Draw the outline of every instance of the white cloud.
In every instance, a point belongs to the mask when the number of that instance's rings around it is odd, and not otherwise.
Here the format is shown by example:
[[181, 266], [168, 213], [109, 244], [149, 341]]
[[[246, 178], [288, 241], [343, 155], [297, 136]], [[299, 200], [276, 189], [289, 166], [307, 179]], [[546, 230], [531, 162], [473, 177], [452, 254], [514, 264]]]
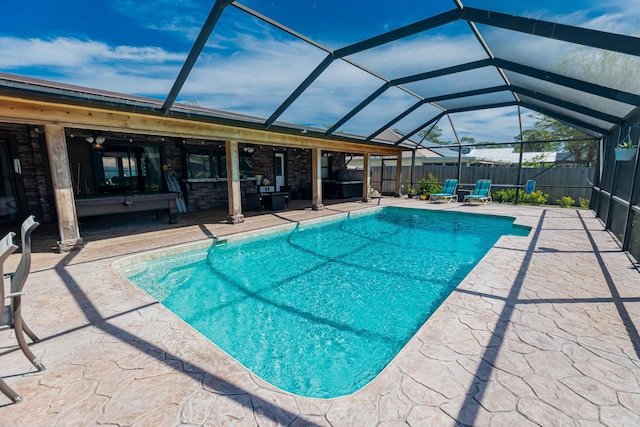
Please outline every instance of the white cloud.
[[486, 54], [473, 35], [469, 33], [452, 37], [421, 35], [407, 39], [403, 39], [366, 51], [350, 56], [354, 61], [373, 70], [382, 76], [391, 79], [425, 72], [459, 64], [487, 58]]
[[181, 100], [194, 99], [199, 105], [219, 109], [223, 109], [263, 117], [271, 114], [317, 65], [326, 54], [305, 43], [294, 41], [259, 40], [245, 36], [236, 40], [240, 48], [230, 56], [222, 56], [215, 50], [207, 49], [199, 59], [184, 87], [180, 95]]
[[22, 39], [7, 37], [0, 37], [0, 51], [4, 52], [0, 57], [0, 68], [5, 71], [87, 87], [133, 94], [164, 97], [168, 92], [186, 55], [181, 53], [172, 53], [156, 47], [110, 46], [104, 43], [67, 38], [58, 38], [50, 40], [36, 39]]
[[[485, 110], [481, 110], [452, 114], [451, 119], [456, 131], [458, 138], [467, 137], [474, 138], [476, 142], [504, 142], [513, 141], [515, 136], [519, 134], [519, 127], [516, 107], [505, 107]], [[441, 122], [445, 122], [447, 126], [443, 126], [443, 140], [456, 141], [455, 136], [448, 125], [448, 121], [445, 117]]]
[[110, 46], [104, 43], [67, 38], [58, 38], [49, 40], [39, 39], [21, 39], [10, 37], [0, 37], [0, 51], [4, 52], [0, 57], [0, 66], [4, 69], [39, 66], [71, 68], [88, 64], [102, 63], [114, 61], [133, 61], [144, 64], [153, 63], [180, 62], [185, 59], [185, 55], [168, 52], [158, 47]]

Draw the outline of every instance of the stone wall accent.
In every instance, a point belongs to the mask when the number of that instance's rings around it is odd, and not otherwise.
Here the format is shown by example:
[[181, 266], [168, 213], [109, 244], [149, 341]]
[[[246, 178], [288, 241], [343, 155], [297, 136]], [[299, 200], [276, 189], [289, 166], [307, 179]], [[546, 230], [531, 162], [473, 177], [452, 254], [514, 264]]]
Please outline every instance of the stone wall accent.
[[289, 150], [287, 158], [287, 185], [305, 188], [311, 186], [312, 176], [311, 177], [312, 172], [311, 161], [312, 159], [310, 150], [292, 149], [294, 150]]
[[[188, 211], [196, 211], [214, 208], [226, 208], [228, 205], [228, 192], [226, 179], [221, 179], [217, 181], [199, 182], [183, 182], [184, 193], [188, 201]], [[257, 188], [255, 179], [241, 180], [241, 190], [243, 198], [243, 205], [248, 194], [257, 194]]]
[[286, 171], [287, 173], [286, 180], [286, 185], [293, 186], [301, 186], [310, 184], [311, 180], [311, 154], [310, 150], [294, 148], [259, 146], [255, 146], [255, 151], [252, 155], [254, 163], [254, 173], [263, 175], [273, 182], [275, 169], [274, 156], [276, 152], [285, 152]]
[[165, 138], [164, 144], [165, 150], [165, 163], [169, 168], [168, 174], [169, 173], [176, 176], [180, 181], [182, 178], [186, 178], [186, 171], [183, 171], [183, 163], [182, 145], [181, 141], [169, 138]]
[[10, 141], [9, 147], [10, 165], [12, 158], [19, 157], [22, 175], [14, 174], [14, 180], [18, 197], [23, 196], [26, 200], [26, 212], [20, 212], [20, 216], [24, 218], [29, 215], [34, 215], [37, 221], [44, 223], [52, 222], [55, 218], [55, 211], [51, 192], [48, 162], [44, 142], [43, 127], [18, 124], [0, 123], [0, 136]]

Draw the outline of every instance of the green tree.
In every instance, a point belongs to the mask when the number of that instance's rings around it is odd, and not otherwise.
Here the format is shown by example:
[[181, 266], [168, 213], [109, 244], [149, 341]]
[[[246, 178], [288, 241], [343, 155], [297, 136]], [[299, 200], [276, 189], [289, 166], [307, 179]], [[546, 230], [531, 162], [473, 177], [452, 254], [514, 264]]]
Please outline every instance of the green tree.
[[[555, 139], [562, 139], [563, 137], [558, 134], [562, 131], [556, 126], [562, 123], [541, 114], [537, 114], [533, 116], [536, 120], [536, 122], [533, 128], [522, 131], [523, 142], [534, 141], [552, 141]], [[524, 152], [549, 152], [558, 151], [562, 145], [560, 142], [531, 142], [524, 144], [523, 148]], [[519, 152], [519, 145], [514, 146], [515, 151]], [[520, 135], [514, 137], [514, 140], [519, 141], [520, 139]]]
[[442, 141], [441, 138], [443, 133], [442, 129], [435, 125], [430, 130], [428, 129], [421, 130], [418, 135], [422, 141], [423, 137], [425, 141], [431, 142], [435, 144], [442, 145], [447, 145], [450, 143], [447, 141]]
[[[546, 152], [558, 151], [563, 149], [571, 153], [574, 157], [576, 161], [593, 161], [597, 154], [597, 142], [592, 137], [577, 129], [552, 118], [540, 114], [535, 116], [537, 121], [533, 128], [523, 131], [523, 137], [524, 141], [553, 141], [551, 142], [537, 142], [524, 144], [524, 152], [535, 152], [537, 151]], [[519, 152], [519, 147], [517, 144], [514, 149]], [[519, 135], [513, 139], [519, 141]], [[563, 143], [562, 140], [568, 140]]]
[[583, 161], [587, 161], [592, 162], [596, 160], [598, 149], [598, 142], [592, 138], [591, 140], [581, 141], [569, 141], [564, 144], [565, 151], [571, 152], [577, 162]]

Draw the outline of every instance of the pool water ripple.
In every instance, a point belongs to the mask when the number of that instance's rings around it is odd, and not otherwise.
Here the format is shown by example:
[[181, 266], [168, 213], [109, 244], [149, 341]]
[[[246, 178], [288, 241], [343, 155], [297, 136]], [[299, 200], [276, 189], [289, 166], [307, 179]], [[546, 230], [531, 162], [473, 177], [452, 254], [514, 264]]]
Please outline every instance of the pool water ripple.
[[388, 207], [376, 213], [312, 226], [302, 225], [293, 230], [230, 243], [179, 255], [148, 261], [144, 271], [128, 276], [131, 280], [263, 379], [284, 390], [304, 396], [328, 398], [353, 393], [372, 380], [394, 357], [499, 238], [503, 234], [527, 235], [528, 230], [513, 227], [512, 218]]

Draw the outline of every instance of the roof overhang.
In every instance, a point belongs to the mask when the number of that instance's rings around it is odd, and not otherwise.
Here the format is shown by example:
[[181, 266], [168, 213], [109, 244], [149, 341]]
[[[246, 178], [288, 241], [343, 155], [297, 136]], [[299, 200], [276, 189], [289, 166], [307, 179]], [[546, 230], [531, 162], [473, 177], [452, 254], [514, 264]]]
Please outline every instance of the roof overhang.
[[185, 105], [174, 106], [169, 116], [163, 113], [161, 102], [155, 100], [60, 85], [45, 86], [38, 82], [27, 82], [22, 79], [7, 81], [7, 75], [2, 75], [0, 82], [0, 121], [41, 125], [53, 123], [69, 127], [126, 132], [134, 134], [152, 134], [166, 136], [223, 140], [236, 140], [241, 142], [288, 146], [364, 154], [397, 155], [404, 149], [387, 143], [369, 142], [359, 138], [336, 135], [326, 136], [323, 130], [314, 131], [304, 128], [275, 124], [266, 129], [263, 123], [253, 118]]

